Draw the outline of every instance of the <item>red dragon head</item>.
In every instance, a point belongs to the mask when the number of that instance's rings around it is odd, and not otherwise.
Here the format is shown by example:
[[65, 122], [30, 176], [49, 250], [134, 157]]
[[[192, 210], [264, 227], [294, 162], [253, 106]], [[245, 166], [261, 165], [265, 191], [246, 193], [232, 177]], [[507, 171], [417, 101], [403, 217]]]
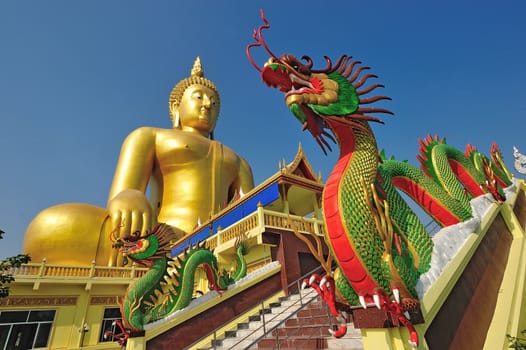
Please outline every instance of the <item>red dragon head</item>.
[[[296, 118], [303, 124], [303, 130], [308, 129], [312, 134], [325, 153], [325, 146], [330, 150], [330, 146], [325, 137], [335, 141], [333, 137], [324, 130], [329, 127], [326, 121], [333, 120], [364, 131], [369, 132], [369, 128], [363, 124], [368, 121], [381, 122], [378, 118], [365, 114], [378, 112], [392, 114], [391, 111], [381, 108], [363, 108], [359, 105], [391, 98], [384, 96], [375, 96], [367, 98], [359, 97], [383, 86], [379, 84], [372, 84], [360, 90], [369, 78], [376, 78], [373, 74], [361, 74], [370, 67], [358, 66], [361, 62], [354, 60], [349, 56], [342, 54], [334, 65], [330, 58], [325, 55], [326, 67], [322, 69], [313, 69], [313, 60], [308, 56], [303, 56], [299, 59], [289, 53], [278, 57], [271, 51], [262, 36], [263, 29], [271, 28], [269, 23], [261, 10], [261, 17], [264, 23], [252, 34], [255, 42], [248, 45], [246, 49], [247, 56], [252, 65], [261, 73], [261, 78], [268, 86], [276, 88], [285, 94], [285, 100], [288, 107]], [[250, 53], [251, 48], [260, 46], [264, 48], [270, 56], [262, 69], [255, 62]]]

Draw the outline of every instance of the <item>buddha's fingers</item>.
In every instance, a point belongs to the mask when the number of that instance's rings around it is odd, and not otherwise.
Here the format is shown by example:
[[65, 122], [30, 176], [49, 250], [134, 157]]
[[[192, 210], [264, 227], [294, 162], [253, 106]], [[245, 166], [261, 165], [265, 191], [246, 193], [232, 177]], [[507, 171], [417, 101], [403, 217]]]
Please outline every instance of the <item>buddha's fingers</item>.
[[117, 229], [115, 228], [120, 227], [117, 232], [119, 233], [118, 237], [129, 237], [131, 233], [131, 211], [121, 211], [119, 210], [111, 214], [112, 224], [112, 229]]

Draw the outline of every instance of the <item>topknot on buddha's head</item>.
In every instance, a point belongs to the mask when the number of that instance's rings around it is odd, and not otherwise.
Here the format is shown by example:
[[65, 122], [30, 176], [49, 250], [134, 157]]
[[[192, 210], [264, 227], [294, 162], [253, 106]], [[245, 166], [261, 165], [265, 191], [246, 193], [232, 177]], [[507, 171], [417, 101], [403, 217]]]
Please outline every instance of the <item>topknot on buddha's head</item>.
[[183, 95], [185, 91], [189, 86], [197, 84], [207, 87], [215, 91], [218, 98], [216, 102], [219, 105], [220, 102], [218, 89], [214, 83], [204, 77], [204, 73], [199, 56], [197, 56], [192, 69], [190, 76], [182, 80], [176, 84], [172, 91], [170, 95], [169, 102], [169, 109], [172, 120], [174, 119], [174, 106], [176, 110], [181, 101]]

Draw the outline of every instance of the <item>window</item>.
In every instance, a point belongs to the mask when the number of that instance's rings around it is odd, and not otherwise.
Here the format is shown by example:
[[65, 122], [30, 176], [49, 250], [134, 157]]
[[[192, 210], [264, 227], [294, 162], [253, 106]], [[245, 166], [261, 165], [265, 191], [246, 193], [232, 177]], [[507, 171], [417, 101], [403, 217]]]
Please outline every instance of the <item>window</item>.
[[30, 311], [0, 311], [0, 350], [20, 350], [47, 347], [56, 311], [54, 310], [32, 310]]
[[110, 332], [113, 334], [117, 334], [121, 333], [121, 329], [116, 325], [115, 326], [114, 321], [121, 320], [121, 315], [120, 308], [105, 308], [101, 328], [101, 332], [99, 338], [99, 342], [105, 342], [118, 341], [113, 336], [109, 336], [105, 340], [104, 335], [106, 332]]

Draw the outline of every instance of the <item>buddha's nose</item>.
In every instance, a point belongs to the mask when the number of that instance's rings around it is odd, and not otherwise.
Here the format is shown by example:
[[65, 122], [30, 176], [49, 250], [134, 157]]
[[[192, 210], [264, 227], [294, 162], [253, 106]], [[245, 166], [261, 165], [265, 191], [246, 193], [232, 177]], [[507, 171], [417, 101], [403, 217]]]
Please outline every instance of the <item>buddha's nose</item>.
[[203, 98], [203, 107], [207, 108], [208, 109], [210, 108], [211, 104], [210, 98], [206, 95], [204, 95]]

